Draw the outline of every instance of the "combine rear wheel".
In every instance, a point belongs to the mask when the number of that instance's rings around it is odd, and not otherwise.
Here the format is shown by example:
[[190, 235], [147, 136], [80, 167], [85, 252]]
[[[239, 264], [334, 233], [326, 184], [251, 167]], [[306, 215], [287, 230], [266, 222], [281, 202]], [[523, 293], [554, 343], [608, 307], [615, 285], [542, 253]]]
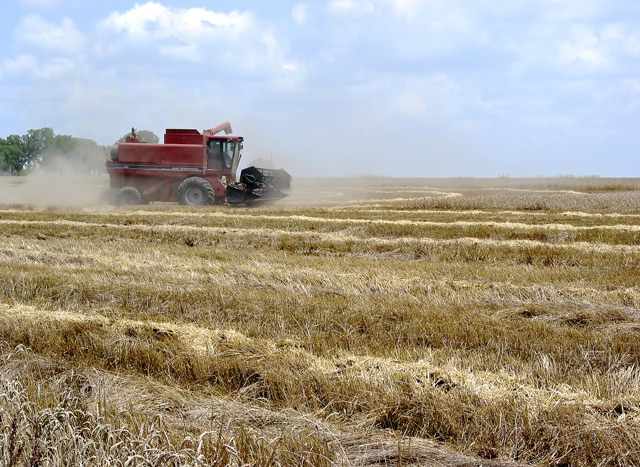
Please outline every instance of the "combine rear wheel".
[[118, 192], [116, 196], [116, 204], [120, 206], [128, 206], [139, 205], [143, 203], [143, 198], [139, 190], [134, 187], [130, 186], [126, 186], [121, 188]]
[[214, 204], [215, 198], [214, 191], [210, 184], [205, 179], [198, 177], [186, 178], [183, 182], [180, 183], [177, 192], [179, 203], [183, 205], [209, 205]]

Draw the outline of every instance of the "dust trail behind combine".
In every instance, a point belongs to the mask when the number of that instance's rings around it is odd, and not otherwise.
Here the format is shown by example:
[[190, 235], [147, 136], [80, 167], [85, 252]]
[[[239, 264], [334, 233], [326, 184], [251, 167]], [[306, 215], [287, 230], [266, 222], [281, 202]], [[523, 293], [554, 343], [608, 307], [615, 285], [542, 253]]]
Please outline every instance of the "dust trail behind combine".
[[27, 205], [41, 208], [52, 207], [85, 207], [107, 205], [109, 190], [108, 178], [102, 176], [55, 175], [43, 174], [33, 174], [25, 177], [0, 177], [0, 205], [6, 206], [17, 205]]

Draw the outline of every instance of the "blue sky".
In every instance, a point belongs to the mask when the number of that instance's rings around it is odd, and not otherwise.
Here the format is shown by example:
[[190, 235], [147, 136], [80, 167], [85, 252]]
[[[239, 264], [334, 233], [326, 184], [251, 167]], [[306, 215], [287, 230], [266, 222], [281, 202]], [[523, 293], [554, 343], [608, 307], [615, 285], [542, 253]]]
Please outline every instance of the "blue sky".
[[0, 27], [0, 136], [25, 133], [28, 129], [49, 126], [58, 134], [71, 134], [109, 145], [133, 126], [162, 135], [166, 127], [208, 128], [229, 119], [236, 133], [246, 137], [245, 159], [270, 155], [295, 175], [344, 175], [365, 174], [426, 177], [461, 176], [490, 177], [508, 173], [511, 177], [566, 174], [640, 177], [640, 2], [636, 0], [404, 0], [260, 1], [141, 1], [23, 0], [4, 4]]

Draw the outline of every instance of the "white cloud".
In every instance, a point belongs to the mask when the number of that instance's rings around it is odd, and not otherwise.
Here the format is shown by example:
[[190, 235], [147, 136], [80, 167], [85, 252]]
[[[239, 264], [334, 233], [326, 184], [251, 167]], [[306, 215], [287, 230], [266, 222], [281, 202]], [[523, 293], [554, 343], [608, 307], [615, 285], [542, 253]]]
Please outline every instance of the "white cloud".
[[294, 6], [292, 10], [291, 15], [293, 19], [296, 23], [300, 25], [304, 25], [308, 18], [308, 12], [309, 8], [307, 4], [301, 3]]
[[72, 20], [68, 18], [64, 18], [59, 25], [47, 21], [36, 15], [31, 15], [24, 18], [17, 26], [14, 33], [18, 43], [32, 47], [38, 50], [46, 50], [64, 54], [76, 54], [83, 49], [84, 39], [83, 35], [75, 26]]
[[600, 36], [602, 40], [611, 45], [614, 50], [622, 55], [627, 55], [632, 59], [637, 59], [640, 55], [640, 35], [637, 30], [632, 34], [628, 34], [624, 26], [617, 24], [608, 24], [603, 27]]
[[581, 26], [574, 26], [569, 39], [561, 44], [558, 53], [558, 57], [561, 63], [570, 64], [584, 64], [596, 68], [600, 68], [606, 65], [608, 61], [602, 43], [594, 33], [592, 28]]
[[281, 70], [287, 73], [292, 73], [299, 70], [299, 65], [294, 61], [288, 61], [284, 56], [282, 52], [283, 48], [278, 42], [272, 30], [262, 36], [262, 41], [267, 50], [267, 55], [271, 62], [279, 65]]
[[229, 58], [235, 54], [245, 55], [253, 53], [248, 50], [259, 41], [261, 33], [251, 13], [234, 11], [226, 14], [202, 8], [173, 8], [151, 1], [143, 4], [137, 4], [130, 10], [123, 12], [114, 12], [99, 24], [98, 31], [103, 43], [101, 46], [94, 46], [95, 53], [113, 53], [120, 49], [129, 47], [140, 48], [153, 44], [160, 54], [175, 59], [195, 62], [209, 60], [212, 53]]
[[57, 58], [49, 60], [43, 64], [38, 62], [38, 60], [35, 56], [28, 54], [22, 54], [13, 59], [5, 59], [2, 65], [2, 73], [0, 76], [8, 75], [12, 75], [20, 77], [28, 76], [32, 76], [39, 79], [53, 79], [61, 77], [74, 69], [76, 65], [75, 61], [63, 58]]
[[407, 18], [411, 18], [415, 17], [426, 2], [423, 0], [390, 0], [392, 5], [398, 13]]
[[590, 25], [574, 25], [571, 29], [569, 36], [562, 41], [557, 51], [557, 60], [560, 67], [567, 67], [571, 73], [610, 72], [616, 72], [626, 67], [640, 56], [640, 46], [635, 36], [627, 34], [624, 28], [619, 25], [611, 24], [604, 24], [597, 28]]
[[335, 13], [346, 13], [365, 14], [370, 13], [374, 11], [374, 7], [372, 3], [368, 1], [364, 0], [333, 0], [329, 2], [329, 11]]
[[115, 12], [110, 15], [103, 23], [107, 28], [122, 32], [123, 31], [133, 36], [146, 36], [151, 35], [151, 26], [155, 25], [157, 33], [167, 35], [171, 20], [171, 13], [168, 8], [158, 3], [150, 2], [142, 5], [136, 4], [133, 9], [123, 13]]
[[409, 23], [415, 23], [421, 25], [425, 25], [432, 30], [440, 30], [452, 32], [451, 30], [459, 31], [466, 28], [473, 18], [478, 19], [486, 17], [486, 8], [479, 3], [461, 2], [457, 0], [383, 0], [386, 4], [390, 5], [395, 13]]
[[619, 40], [624, 39], [624, 30], [620, 25], [607, 24], [602, 28], [601, 37], [605, 40]]
[[166, 45], [159, 48], [161, 54], [167, 57], [194, 62], [198, 62], [202, 59], [202, 55], [198, 47], [194, 44], [179, 44], [177, 45]]
[[13, 59], [5, 59], [2, 64], [1, 72], [1, 76], [10, 75], [14, 75], [19, 76], [26, 72], [29, 72], [35, 69], [36, 65], [36, 60], [34, 56], [27, 54], [22, 54]]
[[130, 10], [124, 13], [114, 12], [102, 24], [103, 28], [124, 32], [134, 37], [156, 39], [160, 38], [177, 37], [183, 39], [196, 40], [213, 35], [229, 34], [237, 35], [251, 28], [253, 21], [252, 15], [248, 12], [242, 12], [220, 13], [202, 8], [171, 8], [155, 2], [148, 2], [141, 5], [137, 4]]
[[[205, 81], [218, 81], [232, 76], [254, 79], [258, 76], [268, 79], [274, 76], [289, 76], [301, 69], [298, 63], [287, 56], [288, 42], [278, 30], [272, 30], [256, 20], [250, 11], [234, 11], [223, 13], [203, 8], [181, 8], [169, 7], [153, 1], [137, 4], [128, 10], [113, 12], [98, 24], [93, 50], [97, 56], [116, 60], [123, 52], [131, 56], [138, 56], [143, 59], [136, 64], [139, 68], [166, 66], [158, 61], [158, 55], [172, 60], [197, 63]], [[165, 73], [157, 74], [159, 79], [164, 79]]]

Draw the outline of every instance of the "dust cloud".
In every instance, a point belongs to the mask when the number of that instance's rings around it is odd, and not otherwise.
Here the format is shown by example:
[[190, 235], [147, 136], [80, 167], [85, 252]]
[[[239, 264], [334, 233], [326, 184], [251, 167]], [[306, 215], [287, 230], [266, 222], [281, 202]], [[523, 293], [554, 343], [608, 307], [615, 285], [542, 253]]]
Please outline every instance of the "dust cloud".
[[111, 192], [109, 188], [109, 178], [106, 174], [104, 167], [106, 156], [103, 150], [87, 151], [85, 147], [81, 154], [68, 153], [64, 154], [48, 153], [43, 158], [43, 162], [26, 176], [0, 176], [0, 206], [5, 207], [16, 205], [34, 206], [38, 208], [71, 207], [76, 208], [102, 206], [107, 206], [110, 202]]
[[25, 205], [43, 208], [56, 207], [86, 207], [107, 205], [109, 200], [109, 181], [107, 176], [88, 176], [49, 174], [43, 173], [41, 174], [33, 174], [23, 177], [10, 176], [6, 177], [0, 177], [0, 206]]
[[379, 198], [381, 189], [383, 190], [382, 197], [392, 196], [384, 190], [390, 186], [394, 185], [395, 179], [388, 177], [365, 176], [328, 178], [298, 177], [293, 176], [292, 187], [290, 196], [278, 202], [278, 204], [297, 206], [329, 206], [369, 201]]

